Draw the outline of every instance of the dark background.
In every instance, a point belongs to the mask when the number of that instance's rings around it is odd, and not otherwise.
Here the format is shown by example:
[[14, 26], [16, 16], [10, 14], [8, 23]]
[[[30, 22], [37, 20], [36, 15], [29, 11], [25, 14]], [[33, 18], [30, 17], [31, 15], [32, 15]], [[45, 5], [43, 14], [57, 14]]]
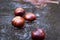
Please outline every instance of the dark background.
[[[44, 40], [60, 40], [60, 5], [54, 4], [48, 4], [45, 8], [44, 6], [41, 10], [41, 8], [37, 8], [33, 5], [29, 3], [23, 2], [14, 2], [7, 0], [0, 0], [0, 39], [3, 40], [32, 40], [31, 37], [31, 31], [35, 29], [36, 28], [43, 28], [46, 34], [46, 36]], [[21, 7], [25, 9], [27, 13], [28, 12], [32, 12], [35, 13], [36, 17], [37, 15], [37, 19], [35, 21], [31, 22], [25, 22], [24, 28], [20, 29], [16, 28], [15, 27], [11, 25], [11, 21], [14, 17], [14, 16], [13, 12], [15, 8], [18, 8], [16, 7]]]

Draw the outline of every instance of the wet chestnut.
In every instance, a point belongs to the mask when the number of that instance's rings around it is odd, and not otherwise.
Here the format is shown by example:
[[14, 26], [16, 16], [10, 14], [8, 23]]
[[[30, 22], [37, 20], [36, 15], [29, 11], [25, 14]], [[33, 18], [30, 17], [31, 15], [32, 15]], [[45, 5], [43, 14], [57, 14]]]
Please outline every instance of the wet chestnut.
[[36, 19], [36, 15], [34, 13], [30, 12], [28, 13], [23, 17], [27, 20], [30, 21], [32, 21]]
[[12, 25], [15, 27], [22, 28], [24, 25], [24, 20], [25, 22], [24, 18], [20, 17], [21, 16], [17, 16], [13, 18], [12, 21]]
[[45, 33], [42, 29], [38, 28], [36, 29], [35, 30], [31, 32], [32, 39], [35, 40], [43, 40], [45, 37]]
[[17, 16], [23, 16], [25, 14], [25, 10], [22, 8], [17, 8], [14, 10], [14, 14]]

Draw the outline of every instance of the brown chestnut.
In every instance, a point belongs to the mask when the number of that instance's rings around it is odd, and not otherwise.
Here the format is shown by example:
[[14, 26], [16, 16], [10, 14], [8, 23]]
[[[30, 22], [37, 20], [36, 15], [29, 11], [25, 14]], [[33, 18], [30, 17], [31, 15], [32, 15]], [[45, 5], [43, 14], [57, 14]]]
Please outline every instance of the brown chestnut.
[[30, 12], [28, 13], [23, 17], [27, 20], [30, 21], [32, 21], [36, 19], [36, 15], [34, 13]]
[[25, 14], [25, 10], [22, 8], [17, 8], [14, 10], [14, 14], [17, 16], [23, 16]]
[[24, 26], [24, 22], [25, 22], [24, 18], [20, 17], [21, 16], [17, 16], [13, 18], [12, 21], [12, 25], [19, 28], [23, 28], [21, 27]]
[[38, 28], [35, 29], [35, 30], [31, 32], [32, 39], [35, 40], [43, 40], [45, 37], [45, 33], [42, 29]]

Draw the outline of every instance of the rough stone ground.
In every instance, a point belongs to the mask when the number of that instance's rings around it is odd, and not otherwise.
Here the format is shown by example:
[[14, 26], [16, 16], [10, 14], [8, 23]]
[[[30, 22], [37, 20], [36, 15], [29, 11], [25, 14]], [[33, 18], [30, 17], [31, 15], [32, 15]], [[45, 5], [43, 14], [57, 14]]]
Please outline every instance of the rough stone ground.
[[[31, 31], [38, 27], [39, 28], [43, 28], [46, 34], [46, 36], [44, 40], [60, 40], [60, 6], [55, 4], [49, 4], [45, 7], [41, 9], [39, 8], [34, 7], [34, 5], [32, 5], [29, 3], [23, 3], [19, 2], [21, 3], [17, 2], [5, 1], [0, 1], [0, 40], [32, 40], [31, 37]], [[28, 12], [34, 12], [37, 17], [37, 19], [36, 20], [32, 22], [27, 22], [26, 20], [24, 27], [25, 28], [20, 29], [16, 28], [11, 25], [11, 21], [13, 17], [14, 18], [13, 10], [18, 7], [21, 7], [25, 9], [27, 13]]]

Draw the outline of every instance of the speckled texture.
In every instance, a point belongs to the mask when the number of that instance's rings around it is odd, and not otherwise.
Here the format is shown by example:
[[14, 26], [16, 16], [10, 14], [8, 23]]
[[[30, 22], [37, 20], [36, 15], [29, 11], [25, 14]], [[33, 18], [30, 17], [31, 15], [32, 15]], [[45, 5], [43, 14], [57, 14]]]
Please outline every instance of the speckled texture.
[[[6, 0], [8, 1], [4, 1], [2, 0], [2, 2], [0, 4], [0, 39], [3, 40], [32, 40], [31, 37], [31, 31], [38, 27], [41, 28], [43, 28], [46, 34], [46, 36], [44, 40], [60, 40], [60, 6], [55, 4], [49, 4], [45, 7], [41, 9], [40, 8], [36, 8], [32, 5], [29, 3], [23, 3], [19, 2], [21, 3], [17, 2], [13, 2]], [[14, 17], [13, 10], [17, 7], [21, 7], [25, 9], [27, 13], [28, 12], [34, 12], [37, 17], [37, 19], [36, 20], [32, 22], [28, 22], [26, 21], [24, 26], [25, 27], [21, 29], [15, 28], [16, 27], [12, 26], [11, 21]]]

